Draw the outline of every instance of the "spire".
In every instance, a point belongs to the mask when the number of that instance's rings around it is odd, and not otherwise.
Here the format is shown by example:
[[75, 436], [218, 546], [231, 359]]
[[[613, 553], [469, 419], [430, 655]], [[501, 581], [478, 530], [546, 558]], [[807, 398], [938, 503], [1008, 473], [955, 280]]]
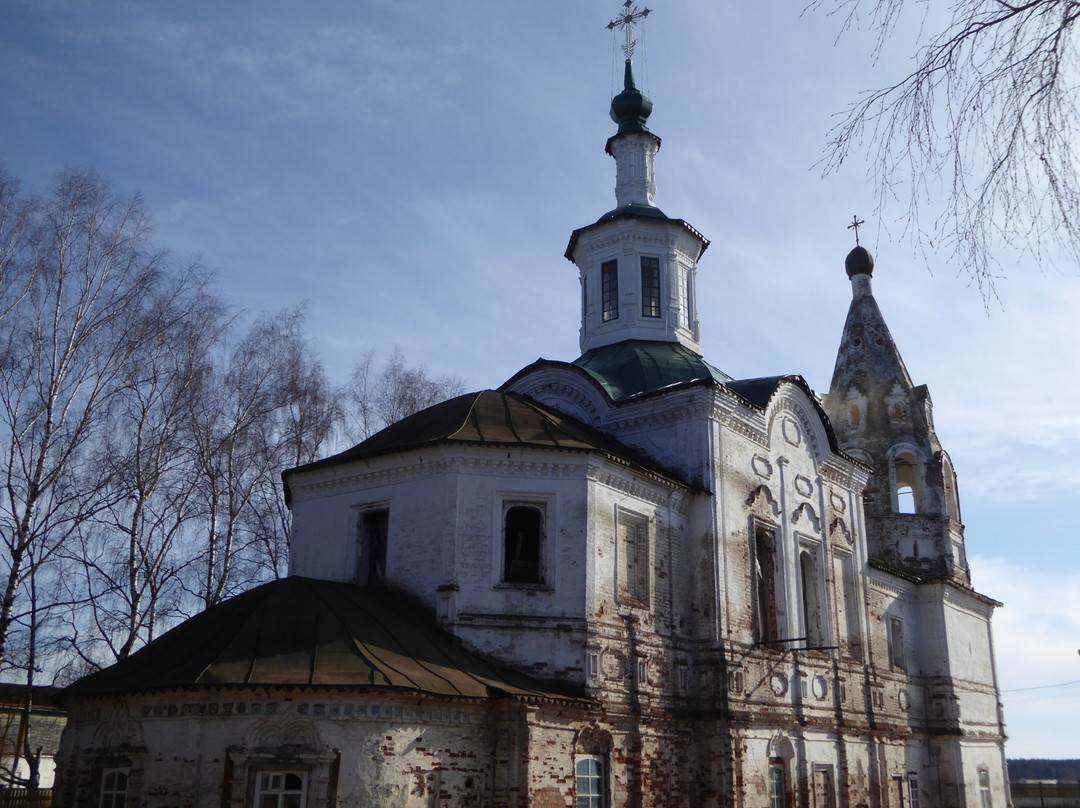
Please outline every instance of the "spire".
[[852, 299], [845, 322], [831, 384], [824, 403], [842, 449], [873, 468], [874, 475], [864, 495], [868, 545], [871, 555], [889, 566], [921, 577], [950, 578], [965, 585], [969, 584], [955, 474], [934, 430], [931, 399], [925, 384], [915, 387], [872, 292], [873, 256], [859, 244], [846, 256], [845, 269], [852, 285]]
[[913, 385], [902, 358], [873, 295], [871, 279], [874, 267], [873, 257], [864, 247], [856, 246], [845, 258], [845, 270], [851, 282], [853, 299], [847, 315], [829, 394], [854, 386], [863, 387], [873, 380], [875, 384], [897, 384], [906, 392], [911, 390]]
[[635, 85], [632, 58], [636, 43], [632, 29], [651, 12], [647, 7], [640, 11], [631, 0], [624, 0], [621, 12], [606, 28], [625, 32], [624, 87], [611, 101], [610, 115], [619, 129], [606, 143], [606, 152], [616, 160], [616, 207], [572, 234], [565, 255], [579, 268], [582, 290], [581, 348], [584, 353], [631, 341], [678, 345], [699, 356], [699, 326], [696, 303], [696, 263], [710, 242], [683, 220], [670, 218], [654, 205], [655, 188], [654, 159], [662, 141], [646, 127], [654, 105]]

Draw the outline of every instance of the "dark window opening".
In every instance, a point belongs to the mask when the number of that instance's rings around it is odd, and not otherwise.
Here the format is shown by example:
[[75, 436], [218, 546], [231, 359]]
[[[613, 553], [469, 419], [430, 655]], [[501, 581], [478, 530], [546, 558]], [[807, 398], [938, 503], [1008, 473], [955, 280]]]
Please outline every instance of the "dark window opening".
[[803, 602], [804, 632], [805, 641], [808, 648], [820, 648], [824, 643], [824, 635], [821, 614], [821, 601], [819, 583], [819, 575], [816, 562], [809, 551], [803, 550], [800, 554], [800, 568]]
[[504, 552], [503, 583], [541, 583], [541, 550], [543, 530], [543, 515], [540, 508], [534, 506], [514, 505], [506, 509], [504, 525]]
[[760, 526], [754, 532], [754, 566], [755, 626], [756, 640], [761, 643], [778, 639], [777, 628], [777, 613], [775, 593], [775, 558], [773, 532]]
[[655, 257], [641, 257], [641, 281], [642, 317], [657, 318], [661, 317], [660, 296], [660, 278], [659, 259]]
[[602, 301], [602, 321], [607, 322], [618, 318], [618, 272], [617, 261], [603, 262], [601, 269]]
[[383, 509], [361, 512], [358, 521], [358, 552], [356, 576], [356, 583], [362, 586], [382, 587], [386, 585], [386, 561], [388, 538], [389, 510]]

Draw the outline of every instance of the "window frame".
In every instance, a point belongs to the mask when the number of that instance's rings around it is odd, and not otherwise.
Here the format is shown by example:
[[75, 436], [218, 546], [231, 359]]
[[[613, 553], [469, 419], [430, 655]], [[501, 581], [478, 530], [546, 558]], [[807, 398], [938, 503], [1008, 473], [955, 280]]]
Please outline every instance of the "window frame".
[[769, 762], [768, 778], [769, 790], [769, 808], [786, 808], [787, 802], [787, 777], [786, 766], [783, 760], [775, 759]]
[[[542, 586], [544, 582], [544, 555], [546, 524], [546, 510], [545, 503], [533, 502], [503, 501], [502, 513], [500, 583], [509, 586]], [[509, 552], [511, 537], [510, 532], [510, 522], [511, 514], [516, 511], [530, 511], [536, 514], [535, 564], [536, 564], [535, 578], [510, 579], [511, 565], [531, 562], [521, 560], [522, 550], [520, 546], [513, 561]]]
[[601, 321], [605, 323], [619, 319], [619, 293], [618, 260], [612, 259], [601, 263], [600, 271], [601, 293]]
[[[643, 514], [617, 506], [615, 519], [616, 533], [615, 542], [616, 546], [615, 581], [616, 601], [622, 604], [640, 608], [647, 608], [651, 602], [651, 534], [649, 518]], [[633, 528], [634, 534], [632, 558], [628, 557], [627, 548], [628, 541], [624, 541], [623, 528]]]
[[[751, 577], [754, 641], [758, 644], [771, 644], [780, 639], [780, 609], [778, 593], [778, 558], [779, 530], [777, 526], [765, 521], [754, 518], [751, 524], [752, 573]], [[763, 544], [765, 549], [766, 565], [762, 566]]]
[[907, 672], [907, 663], [904, 645], [904, 621], [900, 616], [890, 615], [888, 629], [888, 648], [889, 666], [891, 670]]
[[992, 795], [988, 768], [983, 766], [977, 770], [977, 783], [979, 794], [979, 800], [980, 808], [992, 808]]
[[[263, 808], [263, 796], [277, 795], [276, 805], [272, 808], [291, 808], [283, 802], [285, 797], [295, 794], [299, 794], [298, 808], [302, 808], [307, 804], [310, 770], [299, 768], [258, 767], [252, 770], [252, 808]], [[284, 778], [290, 775], [298, 776], [301, 782], [299, 791], [286, 788], [284, 782], [280, 788], [264, 786], [263, 778], [280, 776]]]
[[921, 808], [921, 802], [919, 790], [918, 774], [914, 772], [907, 772], [906, 776], [907, 790], [907, 808]]
[[[97, 808], [122, 808], [127, 804], [130, 786], [130, 768], [125, 766], [112, 766], [102, 768], [100, 773]], [[123, 777], [123, 789], [115, 787], [107, 788], [107, 780], [111, 777], [118, 775]], [[120, 801], [116, 802], [118, 796]]]
[[[356, 552], [354, 576], [354, 583], [360, 586], [386, 587], [388, 578], [387, 573], [387, 560], [390, 531], [390, 502], [369, 503], [356, 507]], [[371, 523], [373, 518], [385, 513], [385, 523], [380, 542], [376, 547], [372, 542]]]
[[[496, 491], [492, 511], [491, 558], [491, 586], [496, 589], [552, 590], [554, 586], [556, 562], [551, 545], [557, 535], [555, 497], [553, 493], [546, 491], [539, 492], [515, 490]], [[509, 509], [519, 506], [531, 507], [541, 511], [541, 529], [539, 547], [538, 582], [515, 582], [506, 580], [506, 517]]]
[[[607, 755], [579, 754], [574, 757], [575, 808], [607, 808], [609, 803], [608, 794], [608, 774]], [[588, 794], [582, 794], [581, 786], [583, 779], [596, 786], [595, 789], [590, 788]], [[594, 764], [597, 771], [581, 772], [582, 764]]]
[[655, 256], [641, 256], [639, 261], [640, 271], [641, 303], [641, 317], [651, 319], [659, 319], [662, 315], [662, 304], [660, 258]]

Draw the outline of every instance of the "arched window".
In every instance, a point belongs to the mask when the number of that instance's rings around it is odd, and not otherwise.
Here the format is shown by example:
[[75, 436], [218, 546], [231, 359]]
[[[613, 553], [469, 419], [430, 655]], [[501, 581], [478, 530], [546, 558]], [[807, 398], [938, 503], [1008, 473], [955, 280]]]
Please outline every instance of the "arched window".
[[782, 760], [772, 760], [769, 765], [769, 808], [785, 808], [786, 802], [786, 776], [785, 765]]
[[754, 529], [753, 584], [755, 641], [760, 642], [768, 642], [779, 638], [777, 632], [777, 609], [775, 593], [775, 554], [774, 531], [760, 524]]
[[917, 456], [907, 451], [896, 455], [893, 460], [893, 465], [895, 485], [895, 512], [902, 514], [916, 514], [920, 512], [922, 503], [921, 488], [922, 464]]
[[541, 551], [543, 540], [543, 511], [538, 505], [520, 505], [516, 504], [505, 507], [504, 526], [503, 583], [542, 584]]
[[821, 615], [821, 604], [818, 566], [810, 551], [804, 549], [800, 554], [800, 568], [804, 625], [804, 634], [807, 646], [811, 648], [818, 648], [824, 645]]
[[606, 808], [606, 762], [604, 757], [596, 755], [580, 755], [575, 759], [576, 803], [577, 808]]

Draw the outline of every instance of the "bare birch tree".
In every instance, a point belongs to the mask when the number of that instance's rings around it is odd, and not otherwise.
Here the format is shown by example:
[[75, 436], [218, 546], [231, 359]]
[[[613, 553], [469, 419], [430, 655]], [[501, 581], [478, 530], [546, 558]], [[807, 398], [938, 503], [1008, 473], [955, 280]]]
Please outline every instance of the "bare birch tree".
[[409, 415], [465, 392], [464, 380], [454, 376], [431, 377], [423, 365], [409, 366], [400, 348], [396, 346], [380, 371], [375, 364], [375, 352], [371, 351], [355, 364], [344, 394], [348, 435], [353, 441], [359, 441]]
[[228, 357], [227, 364], [207, 387], [195, 417], [201, 495], [206, 513], [205, 540], [198, 562], [203, 571], [202, 600], [206, 608], [259, 580], [283, 572], [282, 534], [259, 533], [275, 521], [270, 514], [252, 515], [255, 506], [267, 507], [267, 490], [280, 497], [279, 477], [284, 459], [315, 454], [332, 430], [337, 413], [320, 366], [310, 358], [303, 333], [303, 307], [260, 316]]
[[[993, 293], [993, 279], [1001, 272], [992, 248], [1005, 245], [1039, 256], [1052, 244], [1063, 248], [1075, 259], [1080, 259], [1080, 184], [1074, 144], [1078, 127], [1076, 25], [1080, 12], [1078, 0], [953, 0], [946, 25], [915, 44], [914, 69], [887, 86], [867, 93], [850, 107], [832, 134], [824, 165], [827, 171], [835, 170], [855, 150], [868, 142], [881, 212], [894, 200], [907, 207], [900, 220], [920, 246], [947, 249], [985, 295]], [[868, 24], [877, 29], [879, 54], [908, 12], [928, 16], [936, 9], [926, 0], [814, 0], [810, 7], [841, 15], [845, 28]]]
[[32, 283], [0, 324], [0, 445], [3, 455], [0, 473], [5, 495], [0, 502], [0, 539], [3, 594], [0, 604], [0, 660], [6, 660], [7, 641], [16, 615], [16, 598], [33, 565], [47, 562], [81, 523], [100, 508], [100, 478], [91, 483], [81, 464], [126, 378], [125, 373], [146, 322], [140, 314], [157, 278], [158, 256], [147, 251], [147, 223], [138, 198], [120, 199], [93, 173], [67, 171], [61, 174], [51, 195], [35, 213], [28, 238], [34, 249], [26, 251]]
[[163, 283], [146, 315], [155, 327], [135, 350], [123, 393], [102, 436], [95, 465], [104, 477], [105, 507], [80, 527], [79, 538], [67, 551], [70, 650], [91, 665], [123, 659], [138, 646], [153, 639], [160, 619], [181, 615], [178, 573], [182, 565], [179, 544], [199, 514], [194, 502], [198, 478], [190, 417], [205, 378], [211, 374], [210, 359], [214, 347], [222, 338], [228, 319], [225, 307], [207, 287], [207, 280], [190, 268], [174, 272], [167, 283]]

